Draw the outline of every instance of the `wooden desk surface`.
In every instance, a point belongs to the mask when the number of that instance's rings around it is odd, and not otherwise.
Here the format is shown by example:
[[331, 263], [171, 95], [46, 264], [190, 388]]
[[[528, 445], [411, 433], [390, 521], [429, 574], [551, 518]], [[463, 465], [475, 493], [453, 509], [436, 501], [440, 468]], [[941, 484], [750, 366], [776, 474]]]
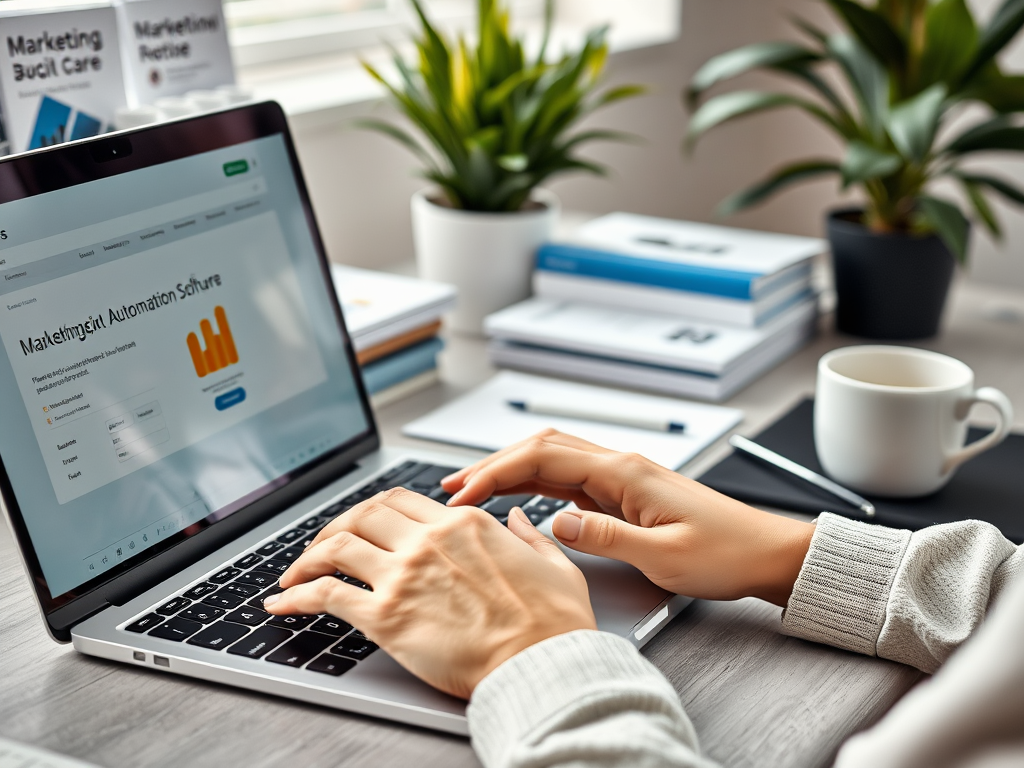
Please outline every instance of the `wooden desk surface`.
[[[47, 638], [7, 531], [0, 529], [0, 734], [107, 766], [345, 766], [478, 766], [466, 740], [85, 657]], [[698, 601], [655, 638], [644, 652], [674, 684], [695, 723], [705, 752], [728, 766], [828, 766], [840, 742], [880, 717], [921, 675], [908, 667], [783, 637], [778, 631], [780, 609], [752, 599], [730, 603]], [[957, 288], [945, 334], [924, 346], [959, 357], [975, 369], [979, 385], [997, 386], [1009, 395], [1017, 412], [1017, 427], [1024, 425], [1024, 295], [964, 284]], [[753, 434], [813, 389], [816, 361], [826, 350], [857, 341], [826, 334], [728, 403], [746, 411], [740, 433]], [[380, 411], [384, 439], [392, 445], [426, 445], [399, 436], [401, 425], [469, 389], [491, 374], [480, 341], [457, 338], [452, 341], [442, 363], [445, 383]], [[687, 475], [697, 475], [729, 451], [722, 440], [685, 468]]]

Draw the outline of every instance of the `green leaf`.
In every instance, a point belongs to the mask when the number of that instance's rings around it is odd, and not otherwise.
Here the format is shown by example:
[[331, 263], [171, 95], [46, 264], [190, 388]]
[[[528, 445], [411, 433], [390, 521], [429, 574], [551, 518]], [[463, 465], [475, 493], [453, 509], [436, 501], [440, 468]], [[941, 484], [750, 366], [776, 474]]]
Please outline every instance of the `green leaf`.
[[811, 160], [790, 165], [777, 170], [767, 178], [750, 187], [727, 198], [717, 207], [717, 214], [724, 217], [759, 203], [789, 185], [821, 176], [840, 172], [839, 165], [831, 160]]
[[1002, 232], [998, 221], [990, 205], [981, 190], [977, 185], [964, 181], [963, 185], [965, 192], [975, 211], [978, 217], [987, 228], [996, 240], [1001, 240], [1002, 236]]
[[943, 111], [943, 107], [947, 91], [946, 85], [940, 82], [933, 85], [912, 98], [890, 108], [887, 121], [888, 132], [896, 147], [903, 156], [918, 163], [923, 163], [930, 153]]
[[829, 4], [842, 19], [864, 48], [879, 61], [900, 71], [905, 67], [907, 54], [906, 46], [902, 38], [883, 15], [852, 0], [828, 0]]
[[687, 148], [691, 147], [700, 136], [711, 128], [726, 122], [751, 114], [784, 107], [798, 107], [811, 114], [841, 134], [843, 129], [836, 123], [835, 118], [813, 103], [787, 94], [771, 93], [756, 91], [737, 91], [718, 96], [706, 102], [691, 118], [685, 141]]
[[833, 35], [828, 40], [827, 47], [831, 57], [837, 61], [849, 79], [861, 108], [864, 120], [872, 137], [877, 140], [882, 140], [884, 120], [889, 100], [889, 82], [887, 73], [875, 58], [855, 39], [848, 35]]
[[957, 205], [948, 201], [930, 196], [921, 196], [917, 198], [918, 209], [923, 219], [939, 236], [958, 260], [962, 263], [966, 261], [969, 227], [969, 222]]
[[1013, 126], [1008, 116], [998, 116], [971, 128], [952, 140], [942, 152], [959, 155], [971, 152], [997, 150], [1024, 151], [1024, 128]]
[[1004, 75], [994, 62], [990, 62], [986, 67], [979, 71], [957, 95], [961, 99], [976, 99], [984, 102], [998, 113], [1006, 113], [1024, 111], [1024, 75]]
[[925, 40], [917, 79], [919, 89], [940, 82], [955, 87], [967, 73], [974, 60], [978, 42], [978, 33], [971, 13], [964, 0], [941, 0], [927, 9], [925, 20]]
[[1007, 199], [1020, 205], [1024, 205], [1024, 192], [1005, 180], [985, 174], [978, 174], [956, 171], [951, 174], [967, 183], [981, 187], [987, 187], [995, 191]]
[[703, 92], [722, 80], [729, 79], [754, 69], [821, 60], [821, 55], [801, 45], [787, 42], [763, 42], [742, 47], [714, 57], [705, 63], [692, 78], [686, 93], [687, 104], [692, 109]]
[[965, 80], [977, 73], [989, 63], [1016, 35], [1024, 25], [1024, 0], [1005, 0], [982, 31], [980, 37], [975, 57]]
[[827, 34], [822, 30], [801, 17], [794, 15], [789, 15], [788, 20], [799, 30], [812, 39], [824, 45], [827, 39]]
[[523, 154], [514, 154], [512, 155], [503, 155], [496, 158], [498, 165], [505, 170], [515, 173], [520, 173], [528, 168], [529, 162], [529, 158]]
[[388, 136], [397, 141], [407, 148], [422, 162], [429, 167], [434, 165], [433, 159], [421, 144], [417, 141], [405, 130], [378, 119], [367, 118], [354, 121], [354, 126], [360, 129], [375, 131]]
[[860, 141], [853, 141], [848, 146], [841, 167], [843, 186], [846, 187], [853, 183], [890, 176], [899, 170], [905, 162], [898, 154], [885, 151]]

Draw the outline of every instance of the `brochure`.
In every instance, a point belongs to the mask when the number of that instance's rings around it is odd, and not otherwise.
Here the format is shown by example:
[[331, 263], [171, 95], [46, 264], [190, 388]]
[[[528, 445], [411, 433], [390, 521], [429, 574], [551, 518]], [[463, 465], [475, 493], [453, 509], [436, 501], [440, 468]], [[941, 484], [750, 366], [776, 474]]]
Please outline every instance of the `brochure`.
[[10, 151], [17, 152], [49, 146], [65, 141], [90, 137], [109, 130], [117, 109], [126, 104], [114, 9], [109, 3], [79, 4], [69, 7], [33, 4], [11, 0], [0, 4], [0, 107]]
[[125, 73], [125, 87], [132, 105], [149, 104], [163, 97], [184, 95], [188, 91], [210, 89], [236, 82], [227, 35], [221, 0], [118, 0], [116, 5]]

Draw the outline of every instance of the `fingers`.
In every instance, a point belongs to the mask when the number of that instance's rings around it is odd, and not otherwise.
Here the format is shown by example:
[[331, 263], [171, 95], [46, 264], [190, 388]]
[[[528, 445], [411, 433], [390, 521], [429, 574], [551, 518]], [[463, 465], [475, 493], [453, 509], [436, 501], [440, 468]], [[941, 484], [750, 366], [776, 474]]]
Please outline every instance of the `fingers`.
[[315, 615], [324, 613], [339, 617], [356, 626], [363, 627], [365, 623], [364, 617], [368, 614], [374, 597], [372, 593], [329, 576], [325, 576], [313, 581], [294, 586], [268, 600], [265, 604], [266, 610], [275, 615], [298, 614]]
[[560, 566], [566, 566], [574, 567], [557, 545], [541, 533], [529, 520], [521, 508], [515, 506], [508, 517], [508, 529], [519, 538], [527, 543], [536, 551], [549, 560]]
[[471, 473], [462, 479], [462, 488], [447, 502], [451, 506], [462, 504], [478, 504], [498, 491], [532, 482], [542, 483], [550, 487], [581, 488], [593, 477], [606, 477], [612, 468], [607, 465], [607, 457], [616, 455], [576, 438], [558, 434], [537, 436], [521, 444], [515, 449], [475, 467]]
[[524, 440], [493, 453], [489, 456], [442, 479], [441, 484], [450, 494], [460, 490], [471, 475], [512, 454], [518, 452], [523, 448], [540, 441], [576, 447], [582, 450], [589, 448], [603, 451], [604, 450], [593, 444], [579, 438], [559, 432], [554, 429], [546, 429]]
[[421, 495], [403, 488], [394, 488], [380, 493], [370, 499], [355, 506], [335, 519], [321, 530], [310, 544], [310, 548], [343, 531], [353, 532], [382, 549], [394, 551], [415, 532], [417, 524], [432, 522], [448, 513], [444, 506]]
[[379, 575], [389, 567], [392, 554], [377, 547], [350, 531], [342, 531], [329, 538], [308, 548], [288, 569], [280, 578], [280, 585], [286, 589], [304, 582], [308, 582], [323, 576], [331, 576], [339, 571], [373, 585]]
[[577, 551], [611, 558], [629, 563], [643, 570], [650, 563], [652, 551], [659, 548], [669, 533], [666, 526], [655, 528], [643, 528], [607, 514], [576, 511], [563, 511], [558, 513], [552, 522], [552, 532], [561, 543]]

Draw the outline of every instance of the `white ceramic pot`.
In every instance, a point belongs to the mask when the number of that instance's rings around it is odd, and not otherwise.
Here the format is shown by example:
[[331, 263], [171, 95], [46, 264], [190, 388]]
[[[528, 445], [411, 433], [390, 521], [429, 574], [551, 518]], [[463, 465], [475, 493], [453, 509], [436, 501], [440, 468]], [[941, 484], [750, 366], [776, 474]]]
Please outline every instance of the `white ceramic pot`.
[[560, 210], [558, 198], [547, 190], [535, 190], [531, 198], [537, 205], [527, 210], [514, 213], [485, 213], [453, 209], [432, 202], [428, 191], [417, 192], [412, 198], [413, 232], [418, 269], [421, 277], [455, 285], [458, 290], [458, 303], [448, 320], [450, 328], [465, 333], [481, 335], [483, 319], [489, 314], [528, 297], [537, 248], [552, 236]]

